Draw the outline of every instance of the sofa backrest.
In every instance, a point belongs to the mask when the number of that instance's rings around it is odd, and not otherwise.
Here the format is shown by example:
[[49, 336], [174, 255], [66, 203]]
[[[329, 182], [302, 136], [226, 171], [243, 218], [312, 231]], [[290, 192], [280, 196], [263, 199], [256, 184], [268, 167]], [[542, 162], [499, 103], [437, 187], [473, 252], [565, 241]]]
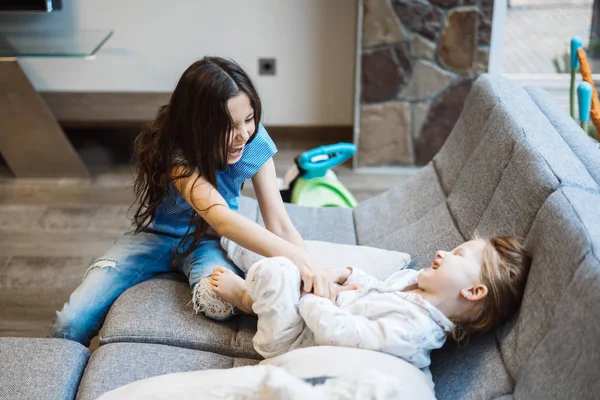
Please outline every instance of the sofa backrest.
[[548, 93], [539, 87], [525, 89], [549, 121], [585, 166], [590, 174], [599, 185], [600, 183], [600, 164], [598, 161], [598, 153], [595, 147], [590, 145], [591, 140], [588, 136], [579, 134], [572, 134], [575, 132], [579, 132], [577, 123], [571, 118], [565, 118], [564, 112], [558, 112], [556, 104]]
[[[584, 384], [593, 385], [600, 373], [573, 362], [573, 355], [580, 355], [585, 365], [598, 365], [599, 349], [595, 311], [585, 309], [600, 299], [598, 252], [591, 235], [600, 233], [600, 152], [568, 115], [539, 91], [522, 88], [503, 77], [483, 75], [474, 84], [461, 115], [443, 147], [430, 164], [404, 185], [360, 205], [354, 212], [358, 243], [410, 252], [418, 268], [428, 265], [436, 249], [449, 249], [472, 237], [475, 232], [483, 236], [514, 235], [524, 238], [526, 246], [533, 254], [533, 263], [520, 313], [496, 335], [505, 366], [515, 387], [515, 396], [523, 398], [583, 398]], [[568, 389], [560, 385], [568, 378], [574, 384]], [[561, 340], [574, 341], [568, 346], [557, 346]], [[575, 296], [575, 289], [581, 290], [585, 298]], [[584, 339], [580, 344], [571, 332]], [[598, 205], [597, 212], [588, 203]], [[567, 326], [571, 320], [576, 326]]]
[[551, 194], [539, 211], [525, 243], [533, 257], [525, 293], [520, 311], [511, 322], [499, 330], [497, 335], [505, 364], [510, 374], [516, 380], [515, 397], [526, 399], [588, 399], [598, 395], [600, 388], [600, 280], [600, 194], [579, 188], [563, 187]]
[[[354, 212], [357, 243], [391, 249], [409, 249], [418, 268], [428, 265], [437, 249], [451, 248], [472, 237], [475, 231], [485, 236], [510, 234], [525, 237], [537, 212], [547, 197], [560, 186], [570, 185], [599, 191], [599, 184], [590, 174], [590, 170], [571, 149], [555, 127], [523, 88], [500, 76], [483, 75], [474, 84], [461, 115], [443, 147], [430, 163], [406, 184], [363, 203]], [[573, 136], [582, 133], [576, 125], [566, 123]], [[588, 151], [592, 141], [584, 136]], [[554, 123], [560, 119], [560, 111], [549, 111], [559, 114]], [[591, 152], [600, 153], [596, 148]]]
[[[474, 86], [484, 85], [486, 95], [495, 99], [495, 104], [479, 132], [461, 131], [458, 123], [447, 143], [432, 161], [448, 196], [447, 204], [463, 235], [468, 239], [476, 230], [483, 236], [511, 234], [526, 237], [537, 212], [547, 197], [560, 186], [569, 185], [595, 190], [600, 189], [582, 162], [574, 153], [524, 89], [501, 77], [484, 76]], [[457, 158], [456, 151], [468, 153]], [[470, 143], [461, 148], [456, 143]], [[468, 117], [465, 112], [460, 118]]]

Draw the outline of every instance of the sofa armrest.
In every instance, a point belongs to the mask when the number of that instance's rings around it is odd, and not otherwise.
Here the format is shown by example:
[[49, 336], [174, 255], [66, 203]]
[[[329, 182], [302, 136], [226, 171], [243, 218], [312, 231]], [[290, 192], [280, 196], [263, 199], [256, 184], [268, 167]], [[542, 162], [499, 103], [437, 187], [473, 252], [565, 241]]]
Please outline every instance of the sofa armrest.
[[20, 338], [0, 338], [0, 398], [7, 399], [23, 399], [27, 398], [44, 399], [73, 399], [76, 395], [80, 380], [89, 357], [89, 351], [82, 344], [62, 339]]

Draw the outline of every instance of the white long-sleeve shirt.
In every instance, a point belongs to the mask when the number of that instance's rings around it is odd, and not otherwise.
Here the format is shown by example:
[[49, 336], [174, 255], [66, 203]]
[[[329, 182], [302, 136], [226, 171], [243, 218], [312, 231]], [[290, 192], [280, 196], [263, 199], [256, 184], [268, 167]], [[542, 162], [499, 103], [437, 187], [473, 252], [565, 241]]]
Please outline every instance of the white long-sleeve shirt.
[[400, 270], [383, 282], [354, 268], [344, 285], [358, 285], [359, 289], [339, 293], [335, 305], [328, 299], [311, 295], [304, 296], [299, 302], [299, 311], [307, 326], [314, 336], [315, 344], [359, 348], [385, 352], [402, 358], [419, 368], [429, 367], [431, 350], [439, 348], [443, 345], [449, 332], [454, 328], [452, 322], [445, 317], [443, 313], [417, 294], [402, 291], [403, 289], [416, 283], [419, 272], [412, 270]]
[[[430, 365], [430, 351], [439, 348], [444, 344], [447, 334], [453, 330], [453, 324], [440, 311], [417, 294], [402, 291], [406, 288], [417, 283], [418, 271], [406, 269], [395, 272], [383, 282], [355, 267], [344, 285], [358, 285], [360, 290], [345, 291], [338, 294], [335, 305], [328, 299], [308, 294], [297, 301], [299, 296], [300, 279], [297, 269], [291, 262], [286, 272], [282, 272], [281, 259], [266, 259], [238, 246], [233, 242], [222, 239], [222, 245], [236, 265], [246, 272], [259, 260], [266, 268], [270, 263], [278, 274], [259, 274], [264, 280], [260, 290], [250, 283], [249, 288], [261, 301], [259, 316], [259, 329], [254, 341], [256, 350], [266, 358], [298, 348], [319, 345], [330, 345], [366, 349], [384, 352], [402, 358], [421, 369]], [[281, 293], [295, 293], [299, 295], [288, 297], [282, 304]], [[266, 298], [257, 294], [263, 289], [271, 294]], [[249, 272], [247, 279], [256, 274]]]

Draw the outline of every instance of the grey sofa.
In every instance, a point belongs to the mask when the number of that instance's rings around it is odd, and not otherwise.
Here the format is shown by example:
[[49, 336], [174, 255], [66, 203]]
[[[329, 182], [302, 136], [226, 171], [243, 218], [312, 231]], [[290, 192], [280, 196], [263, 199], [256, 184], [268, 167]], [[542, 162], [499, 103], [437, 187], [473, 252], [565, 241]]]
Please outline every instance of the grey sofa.
[[[287, 207], [294, 222], [305, 239], [367, 245], [410, 252], [418, 269], [429, 263], [435, 249], [451, 248], [469, 238], [476, 231], [483, 235], [520, 235], [534, 256], [521, 311], [506, 325], [492, 333], [473, 338], [467, 350], [448, 342], [444, 348], [432, 354], [432, 370], [438, 399], [591, 399], [600, 397], [600, 151], [565, 113], [557, 109], [544, 91], [522, 88], [503, 78], [485, 75], [476, 80], [463, 111], [444, 147], [426, 167], [404, 184], [361, 204], [356, 210]], [[61, 340], [39, 339], [0, 339], [0, 398], [72, 398], [89, 399], [133, 381], [165, 373], [213, 368], [226, 368], [255, 364], [260, 358], [250, 345], [256, 322], [245, 315], [221, 324], [191, 313], [189, 288], [184, 280], [175, 275], [164, 275], [133, 287], [120, 296], [110, 310], [100, 334], [100, 348], [89, 357], [83, 346]], [[256, 201], [243, 198], [241, 212], [252, 219], [260, 221]]]

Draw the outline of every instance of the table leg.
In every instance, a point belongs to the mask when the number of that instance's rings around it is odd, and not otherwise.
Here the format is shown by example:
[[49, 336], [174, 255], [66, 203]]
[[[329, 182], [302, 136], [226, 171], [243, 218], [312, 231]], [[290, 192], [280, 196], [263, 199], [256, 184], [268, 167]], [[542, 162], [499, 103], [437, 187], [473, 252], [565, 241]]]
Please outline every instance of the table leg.
[[57, 122], [52, 113], [27, 78], [15, 58], [0, 59], [0, 151], [9, 167], [17, 178], [26, 177], [68, 177], [85, 178], [89, 177], [89, 172]]

